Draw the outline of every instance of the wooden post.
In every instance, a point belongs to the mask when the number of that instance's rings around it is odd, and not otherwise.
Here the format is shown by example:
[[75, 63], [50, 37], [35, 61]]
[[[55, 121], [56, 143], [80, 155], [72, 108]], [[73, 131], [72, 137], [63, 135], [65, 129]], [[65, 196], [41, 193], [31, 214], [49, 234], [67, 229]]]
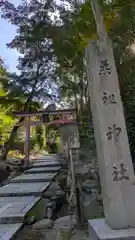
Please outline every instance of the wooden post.
[[107, 36], [104, 24], [103, 16], [100, 10], [97, 0], [91, 0], [92, 7], [97, 26], [97, 31], [99, 35], [99, 40], [95, 41], [90, 41], [86, 53], [86, 57], [88, 77], [88, 85], [91, 102], [91, 106], [94, 126], [94, 131], [95, 135], [97, 152], [103, 198], [104, 211], [106, 223], [113, 229], [117, 229], [135, 227], [135, 210], [134, 206], [135, 198], [134, 173], [127, 134], [120, 93], [118, 80], [113, 53], [112, 45], [110, 40]]
[[64, 133], [63, 126], [61, 126], [59, 127], [60, 135], [60, 153], [64, 153], [64, 149], [65, 145], [64, 147], [65, 142], [64, 144], [64, 138], [63, 140], [64, 136], [63, 137]]
[[73, 196], [74, 194], [73, 198], [74, 196], [74, 202], [76, 206], [76, 211], [77, 223], [78, 227], [81, 223], [81, 217], [80, 202], [80, 198], [79, 191], [76, 180], [75, 175], [74, 165], [73, 161], [73, 157], [72, 148], [69, 149], [70, 166], [72, 177], [72, 185], [74, 193]]

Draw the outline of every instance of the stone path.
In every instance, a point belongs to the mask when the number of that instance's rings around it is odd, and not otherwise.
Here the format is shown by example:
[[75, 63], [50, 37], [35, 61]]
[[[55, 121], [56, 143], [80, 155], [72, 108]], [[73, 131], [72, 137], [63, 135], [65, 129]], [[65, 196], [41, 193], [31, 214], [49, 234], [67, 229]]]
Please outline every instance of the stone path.
[[[41, 202], [42, 196], [47, 189], [51, 184], [53, 180], [56, 176], [61, 167], [59, 162], [57, 159], [57, 155], [51, 155], [49, 156], [43, 156], [38, 160], [34, 160], [32, 165], [30, 169], [26, 171], [21, 175], [10, 180], [10, 183], [0, 188], [0, 240], [8, 240], [13, 239], [14, 235], [23, 227], [25, 220], [26, 216], [35, 205]], [[36, 171], [34, 170], [39, 169]]]
[[24, 174], [39, 173], [54, 173], [59, 171], [60, 169], [60, 167], [52, 167], [54, 166], [50, 167], [44, 167], [46, 166], [42, 167], [38, 167], [32, 168], [28, 170], [25, 171]]
[[12, 179], [11, 180], [10, 182], [15, 183], [23, 183], [28, 182], [26, 183], [33, 182], [41, 182], [50, 181], [54, 179], [57, 174], [55, 173], [31, 173], [32, 174], [27, 174], [23, 175], [25, 174], [19, 176]]
[[43, 192], [49, 187], [50, 183], [51, 182], [38, 182], [36, 183], [10, 183], [7, 185], [3, 186], [0, 190], [0, 197], [15, 196], [32, 196], [30, 195], [38, 196], [42, 196]]
[[54, 168], [54, 166], [59, 167], [60, 165], [61, 164], [57, 161], [50, 161], [52, 160], [48, 161], [39, 160], [39, 163], [38, 161], [34, 162], [32, 166], [33, 168], [36, 167], [36, 168], [39, 167], [49, 167], [53, 166]]
[[[36, 197], [30, 196], [28, 197], [6, 197], [8, 198], [2, 197], [0, 199], [1, 200], [0, 207], [0, 224], [12, 223], [14, 222], [15, 223], [23, 222], [24, 219], [27, 214], [35, 205], [37, 203], [41, 200], [41, 197]], [[7, 204], [6, 202], [7, 199]], [[3, 203], [3, 207], [2, 205]]]
[[18, 231], [19, 231], [22, 226], [22, 224], [0, 224], [0, 240], [8, 240], [13, 239], [13, 238]]

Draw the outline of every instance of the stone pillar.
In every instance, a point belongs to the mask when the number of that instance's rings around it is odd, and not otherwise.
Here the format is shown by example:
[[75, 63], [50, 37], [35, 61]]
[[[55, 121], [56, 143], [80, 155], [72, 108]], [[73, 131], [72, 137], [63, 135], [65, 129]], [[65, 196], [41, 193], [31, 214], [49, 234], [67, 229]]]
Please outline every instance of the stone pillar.
[[[98, 4], [98, 0], [91, 0], [92, 8], [97, 26], [97, 31], [99, 35], [99, 41], [90, 41], [86, 52], [86, 56], [88, 76], [88, 85], [90, 97], [96, 143], [99, 168], [102, 189], [105, 220], [108, 225], [113, 229], [120, 229], [124, 228], [135, 227], [135, 206], [134, 208], [135, 196], [134, 173], [130, 152], [130, 151], [122, 105], [117, 74], [115, 64], [111, 42], [107, 36], [104, 25], [104, 21]], [[118, 239], [125, 235], [120, 234]]]
[[90, 41], [87, 51], [87, 60], [88, 80], [91, 103], [92, 114], [93, 118], [97, 152], [100, 174], [102, 188], [104, 208], [105, 218], [107, 223], [111, 228], [116, 229], [132, 227], [135, 227], [135, 209], [134, 205], [135, 199], [135, 186], [133, 185], [134, 175], [133, 167], [131, 158], [125, 122], [123, 112], [116, 69], [113, 54], [112, 47], [109, 39], [106, 39], [105, 45], [99, 41]]
[[[78, 159], [79, 157], [79, 148], [80, 150], [79, 135], [78, 128], [76, 124], [65, 124], [60, 126], [60, 133], [61, 145], [64, 151], [65, 146], [66, 148], [66, 144], [68, 141], [68, 145], [72, 145], [71, 148], [77, 149], [76, 150], [76, 154], [75, 152], [76, 157], [74, 158]], [[70, 146], [68, 147], [70, 148]]]
[[80, 156], [80, 147], [79, 134], [77, 126], [78, 125], [74, 126], [73, 130], [74, 128], [74, 130], [70, 136], [69, 137], [69, 148], [72, 149], [72, 155], [74, 163], [75, 163], [79, 162]]

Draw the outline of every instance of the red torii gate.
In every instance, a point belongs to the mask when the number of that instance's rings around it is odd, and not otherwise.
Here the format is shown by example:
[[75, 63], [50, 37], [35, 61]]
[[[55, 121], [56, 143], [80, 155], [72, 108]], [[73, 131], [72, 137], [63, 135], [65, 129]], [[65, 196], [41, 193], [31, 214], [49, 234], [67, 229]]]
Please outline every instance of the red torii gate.
[[[76, 109], [74, 108], [70, 109], [62, 109], [58, 110], [44, 111], [28, 112], [13, 112], [13, 116], [14, 115], [18, 117], [25, 117], [25, 118], [24, 122], [19, 126], [24, 126], [26, 130], [26, 134], [25, 151], [25, 159], [27, 162], [28, 165], [29, 163], [29, 157], [30, 149], [29, 145], [30, 141], [30, 127], [33, 126], [39, 126], [44, 124], [48, 125], [57, 124], [55, 125], [72, 124], [76, 124]], [[31, 117], [36, 117], [36, 116], [40, 118], [40, 120], [38, 121], [31, 121]]]

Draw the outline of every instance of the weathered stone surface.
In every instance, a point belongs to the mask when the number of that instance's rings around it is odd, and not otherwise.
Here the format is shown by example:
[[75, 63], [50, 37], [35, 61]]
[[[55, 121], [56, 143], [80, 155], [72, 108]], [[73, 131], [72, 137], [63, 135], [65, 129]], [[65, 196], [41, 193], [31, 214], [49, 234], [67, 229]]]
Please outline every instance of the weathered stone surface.
[[4, 206], [6, 204], [10, 203], [15, 204], [17, 202], [21, 202], [28, 203], [36, 199], [37, 199], [37, 200], [41, 198], [42, 197], [38, 197], [36, 198], [32, 196], [21, 197], [17, 196], [19, 197], [11, 197], [13, 196], [9, 197], [10, 196], [6, 197], [0, 197], [0, 208]]
[[[55, 196], [64, 196], [65, 194], [60, 188], [57, 182], [53, 182], [44, 194], [44, 197], [50, 197], [54, 197], [55, 199]], [[55, 200], [52, 198], [52, 202], [53, 201]]]
[[42, 183], [38, 182], [40, 183], [9, 183], [9, 184], [4, 186], [0, 188], [0, 196], [29, 196], [33, 195], [34, 196], [41, 196], [48, 187], [50, 184], [50, 182], [40, 182]]
[[72, 234], [72, 230], [75, 228], [76, 224], [76, 216], [74, 215], [72, 216], [65, 216], [60, 218], [55, 221], [53, 229], [56, 229], [56, 239], [59, 240], [69, 240], [71, 238]]
[[87, 164], [84, 165], [84, 164], [80, 162], [80, 163], [75, 165], [75, 172], [78, 174], [84, 174], [82, 175], [87, 174], [88, 174], [92, 166], [92, 164], [91, 163]]
[[0, 224], [0, 240], [11, 240], [20, 229], [22, 226], [22, 222], [21, 224], [19, 223], [15, 224]]
[[54, 173], [58, 172], [61, 168], [62, 167], [55, 167], [51, 166], [53, 167], [39, 167], [31, 168], [25, 171], [24, 174], [41, 173]]
[[60, 157], [58, 155], [54, 156], [56, 155], [53, 156], [49, 154], [49, 155], [45, 157], [43, 156], [39, 156], [39, 158], [37, 158], [32, 161], [33, 163], [38, 162], [46, 162], [44, 163], [48, 162], [46, 163], [51, 162], [58, 162]]
[[36, 198], [31, 196], [29, 197], [0, 197], [0, 223], [16, 223], [23, 222], [24, 219], [27, 214], [35, 205], [41, 198], [42, 197], [38, 197]]
[[[91, 101], [91, 105], [96, 143], [98, 160], [100, 171], [100, 175], [103, 194], [104, 211], [106, 220], [109, 226], [114, 229], [118, 229], [131, 227], [135, 227], [135, 210], [134, 206], [135, 198], [135, 186], [133, 185], [134, 173], [130, 152], [125, 121], [123, 113], [123, 108], [120, 94], [117, 74], [114, 59], [112, 47], [110, 40], [107, 38], [103, 41], [89, 41], [87, 52], [87, 68], [89, 77], [88, 78], [88, 85]], [[110, 96], [114, 96], [114, 101], [110, 100]], [[122, 168], [124, 168], [124, 173], [122, 169]]]
[[95, 199], [90, 199], [90, 196], [89, 199], [86, 200], [88, 201], [84, 200], [83, 205], [83, 210], [84, 216], [86, 220], [95, 218], [103, 216], [102, 209], [99, 205], [97, 200], [94, 198]]
[[93, 167], [93, 163], [89, 163], [85, 164], [82, 162], [78, 163], [80, 164], [75, 164], [74, 169], [75, 167], [75, 173], [78, 179], [82, 181], [85, 181], [89, 179], [94, 180], [98, 179], [97, 178], [96, 174], [95, 173], [95, 168]]
[[55, 229], [66, 229], [66, 228], [70, 230], [71, 229], [73, 229], [76, 225], [76, 216], [74, 215], [70, 216], [65, 216], [60, 218], [55, 221], [54, 226]]
[[93, 240], [98, 240], [96, 239], [103, 240], [132, 240], [130, 239], [134, 240], [135, 238], [135, 228], [131, 228], [118, 230], [113, 230], [106, 224], [104, 219], [96, 219], [94, 220], [89, 220], [88, 223], [89, 233], [89, 237]]
[[64, 240], [70, 239], [71, 240], [87, 240], [89, 239], [88, 232], [87, 234], [86, 230], [82, 229], [83, 230], [78, 230], [74, 229], [74, 230], [66, 228], [64, 230], [64, 228], [61, 230], [57, 230], [53, 228], [54, 229], [52, 229], [48, 231], [44, 234], [45, 236], [45, 240], [57, 240], [55, 239], [60, 240], [62, 237], [62, 240], [63, 240], [64, 237]]
[[[61, 125], [60, 128], [60, 135], [62, 142], [63, 147], [65, 147], [67, 140], [70, 142], [71, 146], [72, 147], [79, 148], [80, 146], [79, 141], [79, 137], [77, 136], [79, 136], [77, 124], [68, 124], [64, 125]], [[75, 140], [77, 141], [74, 141]]]
[[60, 162], [58, 161], [46, 161], [48, 162], [44, 161], [38, 161], [40, 162], [37, 161], [32, 164], [33, 169], [35, 166], [36, 168], [39, 167], [49, 167], [60, 166]]
[[56, 154], [51, 154], [47, 155], [39, 155], [38, 158], [34, 159], [34, 161], [38, 161], [42, 160], [45, 161], [54, 160], [58, 160], [58, 155]]
[[97, 181], [93, 180], [87, 180], [82, 183], [82, 188], [87, 192], [92, 193], [92, 189], [95, 188], [97, 188]]
[[43, 182], [47, 181], [45, 182], [51, 181], [55, 178], [56, 174], [57, 173], [35, 173], [33, 174], [27, 174], [27, 175], [25, 174], [21, 175], [10, 180], [10, 182], [15, 183], [23, 183], [27, 182], [25, 183], [34, 182]]
[[[1, 215], [0, 216], [0, 222], [4, 223], [7, 221], [10, 223], [19, 221], [23, 221], [23, 220], [25, 216], [25, 222], [29, 222], [29, 219], [34, 216], [35, 217], [37, 221], [44, 219], [46, 216], [47, 218], [47, 209], [46, 207], [49, 202], [49, 200], [42, 197], [43, 198], [39, 197], [28, 196], [26, 197], [0, 197], [0, 208], [3, 208], [3, 211]], [[7, 204], [13, 204], [11, 209], [11, 205], [9, 207]], [[4, 210], [3, 206], [8, 206], [8, 207]], [[17, 206], [16, 204], [17, 202]], [[53, 206], [54, 208], [54, 205]]]
[[48, 219], [45, 219], [37, 222], [33, 225], [33, 229], [47, 229], [52, 228], [53, 224], [52, 220]]

